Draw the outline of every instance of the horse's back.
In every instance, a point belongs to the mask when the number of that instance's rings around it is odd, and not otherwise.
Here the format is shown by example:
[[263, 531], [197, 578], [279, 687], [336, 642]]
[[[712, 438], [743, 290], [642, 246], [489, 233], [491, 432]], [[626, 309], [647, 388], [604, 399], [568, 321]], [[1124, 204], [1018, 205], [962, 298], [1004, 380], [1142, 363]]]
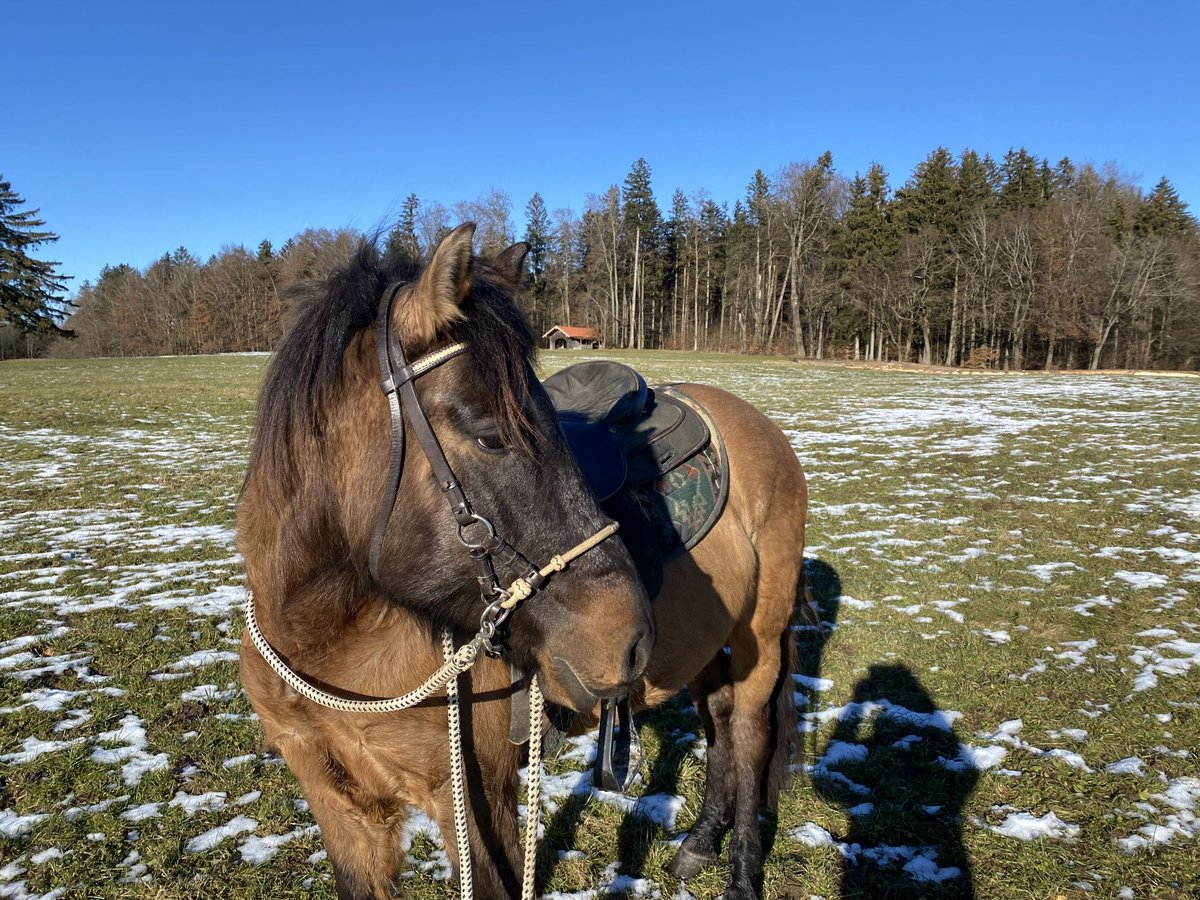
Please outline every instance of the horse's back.
[[[686, 383], [678, 388], [702, 406], [723, 438], [729, 459], [730, 483], [727, 504], [714, 528], [695, 548], [666, 564], [663, 590], [653, 603], [658, 626], [657, 643], [646, 677], [646, 704], [656, 705], [674, 694], [730, 642], [737, 628], [747, 629], [754, 620], [764, 620], [768, 632], [789, 621], [802, 562], [807, 495], [804, 471], [786, 437], [774, 423], [751, 404], [717, 387]], [[760, 589], [765, 579], [792, 585], [790, 590], [765, 593]]]

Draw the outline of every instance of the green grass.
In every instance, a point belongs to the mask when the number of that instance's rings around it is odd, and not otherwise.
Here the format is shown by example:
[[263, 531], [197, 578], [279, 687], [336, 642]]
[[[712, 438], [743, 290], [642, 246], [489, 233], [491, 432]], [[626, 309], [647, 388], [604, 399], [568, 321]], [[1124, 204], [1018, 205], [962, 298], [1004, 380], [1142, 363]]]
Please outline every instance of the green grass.
[[[613, 354], [636, 363], [651, 380], [707, 380], [748, 398], [785, 428], [810, 476], [809, 545], [827, 629], [799, 631], [803, 674], [832, 682], [826, 690], [801, 689], [812, 729], [801, 735], [803, 767], [764, 832], [773, 839], [766, 870], [767, 897], [961, 896], [968, 881], [979, 897], [1178, 896], [1200, 880], [1196, 803], [1171, 806], [1200, 773], [1200, 659], [1146, 685], [1146, 667], [1200, 641], [1200, 381], [1192, 379], [919, 373], [692, 354]], [[176, 667], [200, 650], [237, 650], [241, 575], [231, 531], [263, 357], [5, 363], [0, 374], [0, 756], [22, 752], [28, 740], [72, 742], [25, 762], [0, 763], [0, 857], [0, 895], [75, 897], [332, 897], [330, 870], [293, 778], [265, 749], [230, 660]], [[546, 889], [572, 893], [597, 888], [617, 870], [670, 897], [681, 887], [667, 872], [672, 832], [593, 797], [557, 798], [539, 859]], [[678, 828], [687, 829], [699, 806], [704, 776], [697, 721], [681, 698], [641, 720], [646, 749], [639, 792], [683, 796]], [[267, 864], [247, 864], [239, 850], [251, 831], [191, 854], [188, 841], [241, 815], [253, 819], [258, 837], [298, 832]], [[880, 715], [833, 715], [850, 701], [894, 703], [919, 713], [944, 712], [951, 728], [922, 728]], [[900, 862], [879, 865], [888, 847], [910, 847], [965, 874], [940, 883], [914, 880]], [[993, 830], [1015, 814], [1057, 815], [1073, 836], [1024, 841]], [[436, 850], [424, 836], [414, 841], [409, 889], [415, 897], [445, 897], [446, 884], [422, 874]], [[96, 753], [132, 744], [98, 739], [125, 721], [145, 728], [143, 754], [107, 761]], [[1129, 852], [1119, 842], [1174, 815], [1182, 830], [1168, 841]], [[1007, 751], [987, 769], [948, 770], [961, 744]], [[729, 875], [723, 861], [686, 886], [695, 897], [718, 897]], [[224, 801], [190, 815], [169, 802], [180, 793], [224, 792]], [[142, 804], [161, 804], [155, 816], [132, 822], [128, 814]], [[542, 358], [547, 370], [583, 357], [556, 352]], [[1107, 765], [1140, 757], [1140, 772], [1105, 771]], [[555, 775], [579, 769], [578, 761], [558, 759], [547, 767]], [[148, 768], [136, 783], [121, 768], [140, 759]], [[867, 815], [848, 814], [864, 801], [875, 805]], [[46, 816], [18, 828], [17, 816]]]

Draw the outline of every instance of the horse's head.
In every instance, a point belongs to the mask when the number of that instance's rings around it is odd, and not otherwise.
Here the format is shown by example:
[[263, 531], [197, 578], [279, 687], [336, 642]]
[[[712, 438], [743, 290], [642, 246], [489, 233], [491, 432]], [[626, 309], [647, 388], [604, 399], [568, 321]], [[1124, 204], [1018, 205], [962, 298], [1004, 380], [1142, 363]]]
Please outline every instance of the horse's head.
[[[572, 458], [547, 395], [531, 370], [534, 337], [513, 299], [520, 281], [527, 246], [516, 244], [488, 263], [472, 253], [473, 225], [464, 225], [443, 238], [421, 275], [398, 288], [385, 314], [409, 364], [460, 341], [467, 349], [412, 381], [416, 400], [474, 514], [487, 520], [504, 541], [538, 567], [596, 533], [608, 523]], [[464, 635], [478, 630], [485, 604], [480, 595], [479, 570], [459, 536], [473, 542], [487, 535], [483, 527], [462, 529], [445, 498], [445, 477], [438, 477], [409, 406], [403, 411], [405, 442], [402, 473], [393, 504], [387, 469], [393, 431], [380, 380], [375, 328], [368, 328], [347, 348], [342, 382], [357, 394], [331, 422], [325, 453], [354, 564], [392, 602], [404, 605], [437, 627], [449, 625]], [[590, 709], [598, 698], [623, 694], [645, 668], [653, 642], [653, 615], [631, 560], [620, 539], [610, 538], [574, 561], [514, 610], [501, 632], [508, 657], [526, 671], [536, 670], [550, 699], [576, 709]], [[517, 578], [498, 557], [494, 564], [502, 588]], [[372, 541], [378, 542], [376, 565], [367, 565]], [[382, 502], [384, 525], [377, 525]]]

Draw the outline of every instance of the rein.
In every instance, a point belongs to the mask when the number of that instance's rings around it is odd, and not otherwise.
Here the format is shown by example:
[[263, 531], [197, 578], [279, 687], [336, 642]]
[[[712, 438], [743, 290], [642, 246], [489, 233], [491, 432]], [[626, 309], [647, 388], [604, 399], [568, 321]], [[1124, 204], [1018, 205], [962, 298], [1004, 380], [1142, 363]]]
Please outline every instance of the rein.
[[[245, 613], [247, 632], [257, 651], [277, 675], [300, 695], [326, 708], [352, 713], [388, 713], [409, 709], [445, 687], [447, 700], [448, 735], [456, 844], [459, 850], [460, 894], [468, 900], [473, 896], [472, 868], [468, 829], [457, 677], [475, 665], [480, 651], [499, 658], [503, 648], [493, 641], [498, 631], [518, 605], [544, 586], [551, 576], [616, 533], [619, 526], [614, 521], [564, 553], [556, 555], [540, 569], [498, 535], [491, 521], [475, 512], [458, 482], [415, 392], [415, 379], [467, 351], [467, 343], [456, 343], [423, 356], [410, 365], [392, 325], [392, 308], [402, 286], [397, 285], [381, 297], [377, 341], [383, 391], [389, 404], [391, 443], [385, 491], [377, 516], [369, 557], [370, 574], [379, 583], [382, 548], [398, 496], [405, 453], [405, 413], [410, 421], [458, 526], [458, 538], [475, 564], [484, 607], [477, 635], [456, 650], [450, 629], [442, 630], [443, 665], [418, 687], [402, 696], [388, 699], [352, 700], [319, 689], [289, 667], [262, 634], [255, 613], [253, 592], [248, 592]], [[540, 798], [541, 741], [544, 701], [536, 676], [529, 679], [529, 738], [526, 824], [522, 898], [533, 900]], [[492, 558], [498, 559], [519, 576], [506, 588], [501, 588]], [[467, 533], [482, 528], [483, 535], [472, 540]]]

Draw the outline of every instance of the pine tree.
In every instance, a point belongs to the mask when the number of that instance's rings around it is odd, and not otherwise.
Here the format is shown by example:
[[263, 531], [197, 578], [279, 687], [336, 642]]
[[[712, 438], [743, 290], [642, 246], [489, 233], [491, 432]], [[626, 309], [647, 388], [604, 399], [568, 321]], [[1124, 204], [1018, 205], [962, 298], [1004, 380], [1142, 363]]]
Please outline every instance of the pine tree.
[[959, 192], [957, 167], [950, 151], [943, 147], [939, 147], [917, 166], [910, 181], [896, 193], [897, 209], [906, 230], [911, 234], [915, 234], [925, 227], [930, 227], [943, 237], [954, 233], [958, 226], [956, 196]]
[[1021, 209], [1040, 208], [1045, 205], [1046, 197], [1044, 175], [1048, 175], [1049, 169], [1023, 147], [1015, 150], [1011, 149], [1005, 154], [1001, 167], [1003, 184], [1000, 190], [999, 200], [1001, 207], [1008, 209]]
[[530, 315], [536, 330], [540, 333], [550, 326], [550, 319], [554, 317], [551, 310], [550, 283], [546, 276], [547, 263], [554, 235], [550, 219], [543, 199], [539, 192], [535, 192], [525, 208], [526, 226], [523, 240], [530, 247], [526, 263], [526, 271], [532, 278], [531, 290], [522, 291], [522, 301]]
[[409, 258], [415, 258], [421, 253], [417, 233], [417, 221], [420, 203], [416, 193], [410, 193], [405, 199], [402, 209], [400, 218], [395, 227], [389, 232], [385, 248], [386, 254]]
[[58, 262], [36, 259], [28, 252], [58, 240], [58, 235], [41, 229], [46, 223], [37, 216], [38, 209], [20, 210], [25, 202], [12, 188], [10, 183], [0, 175], [0, 323], [16, 329], [22, 335], [33, 333], [45, 335], [73, 336], [58, 324], [70, 307], [63, 297], [68, 277], [56, 273]]
[[661, 215], [653, 194], [649, 164], [640, 157], [633, 165], [624, 182], [621, 193], [623, 203], [622, 228], [625, 250], [626, 269], [629, 280], [628, 346], [645, 347], [647, 302], [659, 299], [658, 285], [661, 272], [660, 240], [661, 236]]
[[541, 282], [545, 269], [546, 257], [552, 237], [552, 228], [549, 216], [543, 199], [539, 192], [535, 192], [525, 208], [527, 222], [524, 240], [529, 246], [529, 265], [535, 286]]

